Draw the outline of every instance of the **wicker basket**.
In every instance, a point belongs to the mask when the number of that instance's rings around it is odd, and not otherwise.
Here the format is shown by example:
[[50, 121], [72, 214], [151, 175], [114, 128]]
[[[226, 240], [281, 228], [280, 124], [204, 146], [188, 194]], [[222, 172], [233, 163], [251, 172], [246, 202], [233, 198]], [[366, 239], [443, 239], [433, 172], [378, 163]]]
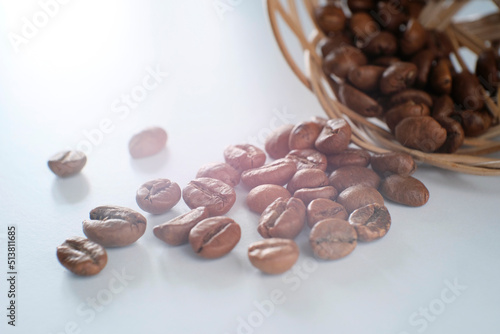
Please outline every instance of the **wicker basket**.
[[[267, 8], [271, 26], [279, 47], [289, 65], [303, 84], [315, 94], [329, 118], [344, 118], [348, 120], [352, 128], [352, 140], [356, 145], [372, 152], [400, 151], [409, 153], [418, 161], [445, 169], [476, 175], [500, 175], [500, 159], [486, 156], [500, 150], [500, 125], [493, 126], [484, 134], [478, 137], [466, 138], [462, 147], [454, 154], [426, 153], [405, 147], [398, 143], [383, 123], [376, 119], [365, 118], [339, 102], [322, 70], [322, 59], [318, 52], [318, 43], [324, 36], [314, 23], [313, 16], [314, 9], [318, 4], [318, 0], [287, 0], [285, 5], [285, 0], [267, 0]], [[453, 17], [468, 1], [457, 1], [435, 0], [428, 2], [419, 19], [425, 27], [440, 30], [446, 32], [453, 44], [455, 56], [463, 71], [467, 68], [458, 49], [465, 46], [476, 54], [485, 48], [485, 41], [500, 40], [500, 12], [469, 22], [453, 22]], [[298, 40], [302, 49], [305, 63], [305, 73], [295, 62], [282, 34], [279, 24], [280, 18]], [[498, 119], [500, 115], [500, 107], [484, 92], [486, 104], [491, 113]], [[305, 31], [300, 21], [305, 17], [311, 20], [311, 31]], [[298, 8], [299, 1], [302, 1], [307, 13], [301, 13]], [[500, 0], [492, 0], [497, 6], [500, 11]], [[500, 101], [499, 95], [495, 100]]]

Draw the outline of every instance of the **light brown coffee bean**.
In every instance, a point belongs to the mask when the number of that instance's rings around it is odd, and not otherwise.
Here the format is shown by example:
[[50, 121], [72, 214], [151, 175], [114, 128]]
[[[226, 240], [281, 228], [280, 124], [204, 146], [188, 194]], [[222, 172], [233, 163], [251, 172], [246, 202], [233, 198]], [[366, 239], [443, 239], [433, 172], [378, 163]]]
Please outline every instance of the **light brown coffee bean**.
[[370, 163], [371, 157], [369, 153], [365, 150], [360, 149], [348, 148], [342, 152], [334, 155], [327, 156], [327, 161], [328, 163], [327, 167], [327, 171], [332, 171], [341, 167], [346, 166], [356, 166], [367, 167]]
[[411, 18], [406, 25], [406, 29], [405, 29], [399, 42], [400, 50], [402, 54], [407, 56], [414, 54], [423, 48], [426, 43], [428, 39], [428, 34], [426, 29], [422, 25], [416, 18]]
[[248, 257], [252, 265], [263, 272], [269, 274], [280, 274], [289, 270], [296, 262], [299, 256], [299, 248], [293, 240], [280, 238], [271, 238], [255, 242], [249, 245], [248, 252]]
[[320, 152], [327, 155], [330, 154], [336, 154], [341, 152], [348, 148], [351, 138], [351, 128], [349, 124], [345, 119], [340, 118], [338, 119], [332, 119], [328, 120], [326, 124], [317, 138], [315, 142], [315, 148]]
[[433, 152], [443, 145], [446, 140], [446, 131], [436, 120], [429, 116], [420, 116], [416, 117], [408, 117], [399, 122], [395, 129], [395, 137], [403, 146], [419, 150], [425, 152]]
[[189, 234], [189, 242], [195, 253], [204, 258], [212, 259], [221, 257], [231, 251], [238, 243], [241, 237], [241, 228], [234, 220], [228, 217], [218, 216], [204, 219], [192, 228]]
[[159, 127], [150, 127], [143, 130], [136, 134], [130, 139], [128, 147], [131, 156], [135, 159], [142, 158], [154, 155], [161, 151], [165, 147], [167, 140], [167, 133], [163, 128]]
[[83, 220], [83, 231], [87, 238], [105, 247], [120, 247], [130, 245], [139, 239], [145, 233], [147, 221], [145, 217], [139, 213], [129, 208], [118, 206], [100, 206], [90, 211], [90, 220]]
[[266, 159], [266, 155], [264, 151], [257, 147], [253, 145], [249, 144], [244, 144], [240, 145], [231, 145], [227, 147], [224, 151], [224, 156], [226, 163], [227, 163], [240, 172], [252, 168], [256, 168], [261, 166], [265, 164]]
[[48, 162], [48, 166], [53, 173], [60, 177], [65, 177], [73, 175], [81, 171], [85, 165], [87, 160], [86, 156], [83, 152], [79, 151], [62, 151], [49, 158]]
[[390, 228], [391, 224], [391, 217], [387, 209], [384, 205], [376, 204], [377, 203], [367, 205], [356, 210], [349, 216], [349, 222], [356, 230], [358, 238], [358, 241], [362, 241], [367, 242], [379, 239], [386, 235]]
[[287, 185], [287, 190], [292, 194], [299, 189], [306, 188], [313, 188], [327, 186], [329, 185], [329, 181], [326, 173], [319, 169], [304, 169], [296, 172], [290, 180]]
[[187, 243], [188, 241], [190, 231], [195, 225], [209, 216], [209, 210], [205, 207], [199, 207], [170, 220], [153, 228], [153, 232], [156, 237], [168, 244], [175, 246]]
[[67, 239], [61, 245], [57, 247], [57, 256], [60, 263], [74, 274], [82, 276], [88, 276], [95, 275], [101, 271], [106, 266], [108, 257], [105, 249], [100, 245], [82, 237], [75, 236]]
[[386, 152], [388, 153], [373, 154], [371, 158], [371, 165], [372, 169], [380, 175], [385, 177], [394, 174], [405, 175], [409, 175], [413, 174], [417, 170], [417, 166], [412, 156], [406, 153], [402, 152]]
[[292, 130], [289, 137], [289, 147], [291, 150], [300, 149], [309, 149], [314, 148], [314, 144], [316, 140], [322, 129], [322, 126], [315, 122], [311, 121], [304, 121], [306, 122], [301, 122], [295, 125]]
[[347, 221], [335, 218], [331, 218], [329, 219], [325, 219], [314, 225], [310, 232], [309, 241], [315, 256], [324, 260], [335, 260], [346, 256], [354, 250], [357, 244], [357, 235], [355, 229]]
[[330, 218], [336, 218], [344, 220], [347, 220], [348, 216], [349, 216], [345, 208], [340, 204], [329, 199], [323, 198], [317, 198], [309, 203], [307, 207], [307, 220], [308, 226], [312, 228], [316, 223], [322, 220]]
[[375, 188], [379, 188], [378, 187], [380, 183], [380, 178], [374, 171], [370, 169], [365, 167], [355, 166], [344, 166], [346, 167], [341, 167], [331, 173], [329, 177], [330, 184], [336, 188], [340, 193], [347, 188], [356, 185], [362, 185]]
[[382, 94], [388, 95], [397, 93], [402, 91], [412, 86], [415, 81], [417, 76], [418, 70], [415, 64], [407, 62], [400, 62], [394, 64], [390, 66], [384, 71], [380, 80], [380, 90]]
[[324, 198], [332, 200], [336, 199], [338, 195], [338, 191], [332, 186], [325, 186], [323, 187], [309, 188], [305, 188], [296, 190], [293, 196], [303, 201], [304, 204], [306, 205], [315, 199]]
[[352, 69], [348, 74], [348, 79], [353, 86], [360, 90], [364, 92], [372, 92], [378, 90], [379, 81], [382, 75], [385, 70], [385, 67], [373, 65], [364, 65]]
[[416, 207], [426, 204], [429, 198], [429, 191], [421, 181], [411, 176], [404, 176], [396, 174], [393, 174], [382, 180], [379, 190], [384, 197], [392, 201], [409, 206]]
[[361, 185], [351, 186], [352, 187], [347, 188], [339, 194], [337, 198], [337, 202], [343, 206], [349, 214], [357, 209], [366, 205], [376, 203], [384, 206], [384, 200], [382, 195], [374, 188]]
[[261, 185], [254, 188], [248, 193], [246, 200], [247, 205], [251, 211], [261, 214], [268, 206], [278, 198], [283, 198], [287, 199], [291, 197], [291, 194], [284, 187], [277, 185], [269, 184]]
[[315, 21], [318, 25], [321, 30], [327, 35], [333, 33], [338, 32], [343, 30], [345, 25], [346, 19], [345, 15], [342, 9], [333, 4], [317, 7], [314, 12], [315, 17]]
[[265, 145], [265, 150], [270, 157], [274, 159], [282, 158], [286, 156], [290, 150], [289, 145], [289, 137], [294, 125], [290, 124], [286, 124], [281, 126], [276, 129], [266, 138]]
[[327, 162], [326, 156], [320, 152], [316, 150], [312, 149], [304, 149], [302, 150], [293, 150], [289, 152], [290, 153], [285, 157], [295, 162], [298, 171], [299, 170], [311, 168], [315, 168], [324, 171], [326, 170]]
[[176, 205], [181, 197], [181, 190], [178, 184], [167, 179], [154, 179], [156, 180], [149, 181], [140, 186], [136, 193], [136, 202], [141, 209], [149, 213], [156, 214], [161, 214], [166, 212]]
[[302, 201], [293, 197], [288, 199], [284, 198], [279, 198], [272, 202], [263, 212], [259, 220], [259, 224], [257, 229], [260, 235], [265, 238], [279, 238], [294, 239], [300, 232], [304, 226], [306, 213], [306, 208]]
[[396, 106], [392, 108], [385, 113], [385, 120], [391, 132], [394, 133], [395, 129], [399, 122], [408, 117], [425, 116], [430, 116], [430, 111], [428, 106], [422, 103], [416, 104], [412, 101], [407, 102]]
[[195, 178], [207, 177], [217, 179], [227, 184], [232, 187], [234, 187], [239, 184], [240, 180], [240, 174], [237, 170], [227, 163], [220, 162], [218, 163], [209, 163], [202, 166], [198, 171]]
[[234, 204], [236, 199], [236, 194], [233, 188], [227, 184], [217, 179], [201, 177], [193, 180], [189, 182], [182, 192], [182, 196], [186, 204], [192, 209], [203, 206], [208, 209], [210, 216], [217, 216], [222, 215], [228, 212]]
[[241, 182], [251, 189], [259, 185], [266, 184], [270, 184], [285, 185], [290, 180], [297, 170], [296, 164], [292, 160], [285, 158], [277, 159], [271, 163], [257, 168], [249, 169], [243, 172], [241, 176]]
[[362, 51], [357, 48], [353, 46], [347, 45], [343, 45], [333, 50], [328, 54], [326, 56], [323, 61], [323, 69], [326, 74], [330, 76], [333, 75], [344, 80], [347, 76], [350, 70], [358, 66], [366, 65], [368, 62], [367, 58]]
[[357, 113], [365, 117], [377, 117], [381, 115], [383, 111], [382, 106], [374, 99], [368, 95], [348, 84], [344, 83], [339, 86], [338, 93], [339, 100], [345, 105]]

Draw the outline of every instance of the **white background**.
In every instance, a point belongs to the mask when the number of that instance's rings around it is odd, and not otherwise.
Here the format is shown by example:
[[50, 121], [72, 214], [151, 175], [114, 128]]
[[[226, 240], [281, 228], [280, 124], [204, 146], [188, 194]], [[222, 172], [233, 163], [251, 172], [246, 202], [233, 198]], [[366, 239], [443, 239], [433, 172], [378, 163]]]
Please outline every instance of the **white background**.
[[[315, 261], [307, 243], [307, 227], [296, 240], [302, 252], [294, 270], [279, 276], [265, 276], [250, 265], [246, 253], [249, 243], [261, 239], [256, 230], [258, 217], [245, 207], [245, 190], [238, 186], [236, 204], [228, 214], [242, 225], [242, 240], [228, 256], [208, 261], [196, 257], [188, 246], [170, 247], [153, 237], [152, 227], [188, 210], [182, 201], [169, 213], [159, 216], [146, 215], [149, 224], [145, 235], [132, 246], [108, 250], [109, 263], [99, 275], [88, 278], [75, 277], [58, 263], [55, 250], [68, 236], [83, 235], [80, 224], [97, 205], [112, 204], [137, 208], [134, 192], [142, 182], [164, 176], [185, 186], [203, 163], [223, 160], [222, 151], [227, 145], [249, 142], [260, 145], [270, 129], [285, 122], [295, 123], [324, 113], [312, 94], [297, 80], [279, 52], [261, 1], [189, 1], [75, 0], [61, 6], [47, 24], [15, 50], [9, 39], [9, 33], [22, 35], [23, 16], [30, 20], [42, 9], [37, 1], [1, 1], [0, 10], [0, 190], [1, 234], [0, 265], [0, 328], [2, 333], [326, 333], [494, 333], [499, 326], [500, 266], [499, 177], [469, 176], [420, 165], [415, 176], [424, 182], [432, 194], [427, 205], [414, 209], [387, 202], [394, 223], [388, 235], [375, 243], [360, 244], [350, 256], [334, 262]], [[149, 125], [163, 126], [169, 134], [167, 148], [155, 157], [132, 161], [126, 147], [131, 135]], [[7, 326], [6, 237], [7, 225], [17, 225], [17, 327]], [[47, 158], [61, 149], [81, 147], [89, 146], [88, 163], [80, 175], [66, 179], [56, 178], [46, 166]], [[152, 68], [169, 74], [133, 108], [125, 108], [121, 97], [138, 89]], [[473, 1], [471, 12], [490, 8], [487, 1]], [[224, 14], [217, 11], [213, 3], [226, 4]], [[104, 121], [107, 132], [99, 136], [96, 131]], [[449, 290], [448, 284], [459, 284], [458, 291]], [[430, 308], [427, 320], [421, 313]], [[279, 295], [274, 305], [268, 300]], [[120, 283], [115, 276], [126, 276]]]

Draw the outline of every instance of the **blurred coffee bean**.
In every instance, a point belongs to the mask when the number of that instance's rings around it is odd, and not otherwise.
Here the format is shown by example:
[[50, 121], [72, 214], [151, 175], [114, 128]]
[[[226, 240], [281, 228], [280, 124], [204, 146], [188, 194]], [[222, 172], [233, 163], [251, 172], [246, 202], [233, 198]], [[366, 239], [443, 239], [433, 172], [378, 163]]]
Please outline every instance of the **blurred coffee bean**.
[[432, 117], [437, 118], [445, 118], [449, 117], [455, 112], [455, 108], [454, 103], [452, 99], [449, 95], [442, 95], [434, 100], [434, 104], [432, 110]]
[[371, 165], [372, 169], [380, 175], [384, 177], [388, 176], [392, 174], [406, 175], [410, 175], [414, 173], [417, 168], [417, 166], [412, 156], [406, 153], [402, 152], [388, 152], [386, 153], [374, 154], [371, 158]]
[[357, 48], [353, 46], [346, 45], [346, 46], [339, 47], [331, 51], [324, 59], [323, 64], [323, 68], [324, 72], [328, 75], [334, 75], [341, 79], [345, 79], [352, 68], [359, 66], [366, 65], [368, 61], [367, 58], [362, 51]]
[[449, 117], [439, 117], [435, 119], [446, 131], [447, 135], [446, 140], [442, 146], [438, 148], [437, 152], [442, 153], [452, 153], [462, 146], [465, 136], [464, 131], [460, 123], [453, 119]]
[[452, 88], [452, 96], [455, 102], [461, 106], [461, 109], [479, 110], [484, 107], [484, 98], [482, 94], [483, 89], [477, 77], [467, 71], [463, 71], [457, 74], [453, 77]]
[[377, 5], [377, 20], [383, 28], [394, 33], [399, 32], [400, 26], [406, 23], [408, 19], [408, 17], [405, 13], [400, 1], [379, 1]]
[[423, 48], [427, 41], [428, 36], [427, 31], [420, 23], [417, 19], [411, 18], [406, 25], [403, 33], [400, 39], [400, 50], [403, 55], [408, 56], [414, 54]]
[[407, 62], [400, 62], [392, 65], [387, 68], [382, 75], [380, 82], [380, 91], [384, 94], [388, 95], [400, 92], [412, 86], [415, 81], [417, 74], [418, 70], [415, 64]]
[[497, 62], [495, 53], [492, 49], [488, 49], [481, 52], [478, 56], [476, 64], [475, 72], [478, 77], [480, 82], [487, 91], [491, 93], [495, 93], [500, 81], [500, 74], [499, 70], [497, 66]]
[[450, 69], [445, 59], [437, 60], [437, 63], [431, 70], [429, 78], [430, 88], [436, 93], [440, 95], [446, 94], [450, 94], [452, 89], [452, 77]]
[[348, 74], [348, 78], [349, 82], [353, 84], [357, 88], [365, 92], [370, 92], [378, 90], [379, 81], [385, 68], [381, 66], [369, 65], [364, 65], [352, 69]]
[[475, 137], [485, 133], [490, 127], [492, 122], [492, 119], [488, 111], [484, 110], [464, 110], [460, 111], [455, 115], [458, 115], [462, 125], [464, 132], [465, 136], [470, 137]]
[[340, 101], [345, 105], [354, 111], [363, 116], [368, 117], [376, 117], [381, 115], [384, 109], [372, 98], [368, 95], [350, 85], [346, 83], [339, 86], [338, 95]]
[[399, 122], [395, 129], [395, 136], [398, 142], [402, 144], [403, 146], [419, 150], [425, 152], [433, 152], [443, 145], [446, 139], [446, 130], [435, 120], [429, 116], [420, 116], [416, 117], [408, 117]]
[[402, 104], [408, 101], [412, 101], [417, 104], [423, 103], [427, 105], [428, 107], [432, 107], [433, 103], [432, 98], [429, 94], [422, 90], [412, 89], [407, 89], [391, 96], [388, 105], [390, 107]]
[[346, 21], [345, 15], [342, 9], [333, 4], [329, 4], [324, 6], [321, 6], [315, 9], [314, 14], [318, 25], [321, 30], [327, 35], [341, 31], [344, 29]]
[[423, 88], [426, 86], [431, 68], [433, 62], [435, 58], [435, 52], [430, 49], [426, 49], [418, 52], [412, 57], [411, 62], [415, 64], [418, 68], [418, 72], [417, 77], [415, 82], [415, 86], [419, 88]]
[[387, 31], [382, 31], [377, 33], [367, 36], [361, 44], [357, 46], [364, 52], [368, 55], [372, 57], [387, 56], [391, 56], [397, 53], [398, 47], [398, 43], [396, 37], [391, 33]]
[[430, 111], [428, 106], [422, 103], [417, 104], [412, 101], [409, 101], [405, 103], [398, 105], [390, 109], [384, 116], [387, 124], [392, 133], [394, 133], [395, 128], [399, 122], [408, 117], [415, 116], [430, 116]]

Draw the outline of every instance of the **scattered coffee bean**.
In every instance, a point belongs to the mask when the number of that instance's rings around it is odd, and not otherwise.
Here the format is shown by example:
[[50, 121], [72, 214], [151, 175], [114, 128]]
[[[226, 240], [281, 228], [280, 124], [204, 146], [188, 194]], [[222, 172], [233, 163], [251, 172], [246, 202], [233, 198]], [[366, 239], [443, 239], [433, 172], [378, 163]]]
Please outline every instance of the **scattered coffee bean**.
[[316, 139], [322, 130], [322, 126], [315, 122], [311, 121], [306, 122], [301, 122], [295, 125], [291, 131], [289, 138], [289, 146], [290, 150], [301, 149], [313, 149]]
[[348, 148], [351, 138], [351, 128], [349, 124], [343, 119], [330, 119], [323, 128], [319, 135], [316, 139], [314, 147], [320, 152], [327, 155], [330, 154], [336, 154], [341, 152]]
[[336, 199], [338, 195], [338, 191], [332, 186], [323, 186], [325, 187], [309, 188], [305, 188], [296, 190], [292, 197], [302, 200], [305, 205], [309, 204], [312, 200], [319, 198], [324, 198], [332, 200]]
[[234, 168], [240, 172], [252, 168], [256, 168], [261, 166], [265, 164], [266, 159], [266, 155], [264, 151], [257, 147], [253, 145], [249, 144], [245, 144], [241, 145], [231, 145], [227, 147], [224, 151], [224, 157], [226, 162]]
[[422, 103], [417, 104], [411, 100], [407, 102], [396, 106], [392, 108], [385, 113], [385, 120], [391, 132], [394, 133], [395, 131], [395, 127], [404, 119], [408, 117], [429, 116], [430, 112], [429, 108], [426, 104]]
[[419, 116], [417, 117], [408, 117], [399, 122], [395, 129], [395, 136], [399, 143], [406, 147], [417, 149], [424, 152], [433, 152], [443, 145], [446, 140], [446, 130], [433, 118], [429, 116]]
[[77, 275], [84, 276], [88, 276], [95, 275], [101, 271], [106, 266], [108, 257], [105, 249], [100, 245], [82, 237], [75, 236], [66, 239], [64, 243], [57, 247], [57, 256], [60, 263], [66, 268]]
[[241, 228], [234, 220], [228, 217], [218, 216], [204, 219], [192, 228], [189, 234], [189, 242], [195, 253], [204, 258], [212, 259], [220, 257], [227, 254], [234, 248], [241, 238]]
[[227, 213], [231, 208], [235, 202], [236, 198], [236, 194], [233, 188], [227, 184], [219, 180], [211, 178], [202, 177], [193, 180], [189, 182], [182, 192], [182, 196], [186, 204], [192, 209], [203, 206], [208, 209], [210, 216], [218, 216]]
[[379, 204], [384, 205], [384, 200], [382, 195], [374, 188], [361, 185], [351, 186], [352, 187], [347, 188], [339, 194], [337, 198], [337, 202], [345, 208], [348, 213], [351, 213], [357, 209], [366, 205], [375, 203]]
[[156, 179], [145, 183], [137, 190], [136, 197], [136, 202], [141, 209], [149, 213], [156, 214], [161, 214], [166, 212], [176, 205], [181, 197], [181, 190], [178, 184], [167, 179]]
[[161, 151], [165, 147], [167, 140], [167, 134], [165, 130], [159, 127], [151, 127], [143, 130], [132, 137], [129, 142], [129, 151], [132, 158], [137, 159], [146, 157], [154, 155]]
[[48, 165], [51, 171], [55, 174], [60, 177], [65, 177], [73, 175], [81, 171], [85, 165], [87, 160], [86, 156], [83, 152], [79, 151], [62, 151], [49, 158]]
[[248, 257], [253, 266], [265, 273], [270, 274], [280, 274], [289, 270], [296, 262], [299, 256], [299, 249], [296, 243], [292, 239], [271, 238], [251, 243], [248, 249]]
[[382, 238], [389, 231], [391, 224], [391, 218], [387, 208], [383, 205], [377, 203], [373, 203], [362, 207], [354, 211], [349, 217], [349, 222], [356, 230], [359, 241], [367, 242]]
[[219, 162], [221, 163], [209, 163], [204, 165], [199, 169], [197, 173], [196, 178], [207, 177], [217, 179], [229, 185], [229, 186], [234, 187], [239, 184], [240, 180], [240, 173], [234, 168], [230, 164]]
[[366, 150], [360, 149], [349, 148], [337, 154], [327, 156], [327, 172], [330, 172], [341, 167], [348, 166], [357, 166], [366, 167], [370, 164], [371, 156]]
[[306, 213], [306, 208], [302, 201], [293, 197], [291, 198], [279, 198], [272, 202], [263, 212], [259, 220], [258, 231], [261, 236], [265, 238], [277, 238], [294, 239], [300, 232], [304, 226]]
[[246, 200], [247, 205], [251, 211], [261, 214], [268, 206], [278, 198], [282, 198], [287, 199], [291, 197], [291, 194], [284, 187], [277, 185], [269, 184], [261, 185], [254, 188], [248, 193]]
[[308, 226], [312, 228], [316, 223], [322, 220], [330, 218], [336, 218], [344, 220], [347, 220], [348, 216], [349, 216], [345, 208], [340, 204], [329, 199], [323, 198], [317, 198], [310, 202], [307, 208], [307, 220]]
[[413, 158], [409, 154], [402, 152], [388, 152], [386, 153], [374, 154], [371, 158], [371, 165], [372, 169], [380, 175], [385, 177], [392, 174], [409, 175], [413, 174], [417, 168], [417, 166]]
[[319, 169], [304, 169], [296, 172], [293, 176], [288, 183], [286, 188], [292, 195], [296, 190], [304, 188], [313, 188], [327, 186], [329, 185], [329, 181], [326, 173]]
[[281, 126], [276, 129], [266, 138], [265, 145], [265, 150], [271, 158], [276, 159], [283, 158], [290, 152], [289, 141], [290, 134], [295, 125], [290, 124], [286, 124]]
[[424, 205], [429, 200], [429, 191], [421, 181], [411, 176], [406, 176], [395, 174], [393, 174], [382, 180], [379, 190], [384, 197], [392, 201], [409, 206], [416, 207]]
[[287, 158], [295, 162], [298, 171], [299, 170], [310, 168], [316, 168], [325, 171], [327, 164], [327, 160], [325, 155], [318, 151], [313, 149], [304, 149], [302, 150], [293, 150], [289, 152], [286, 157]]
[[292, 160], [285, 158], [277, 159], [271, 163], [257, 168], [249, 169], [243, 172], [241, 176], [241, 182], [251, 189], [259, 185], [266, 184], [270, 184], [285, 185], [290, 180], [297, 170], [296, 164]]
[[171, 245], [175, 246], [187, 243], [188, 241], [190, 231], [195, 225], [209, 216], [209, 210], [205, 207], [198, 207], [169, 221], [154, 227], [153, 232], [157, 238]]
[[334, 218], [329, 218], [316, 223], [311, 230], [309, 238], [309, 242], [316, 257], [326, 260], [335, 260], [346, 256], [354, 250], [357, 244], [357, 237], [356, 230], [345, 220]]
[[356, 185], [364, 185], [369, 187], [378, 188], [380, 182], [380, 178], [374, 171], [370, 169], [365, 167], [355, 166], [345, 166], [339, 168], [331, 173], [329, 177], [330, 183], [336, 189], [341, 192], [347, 188]]

